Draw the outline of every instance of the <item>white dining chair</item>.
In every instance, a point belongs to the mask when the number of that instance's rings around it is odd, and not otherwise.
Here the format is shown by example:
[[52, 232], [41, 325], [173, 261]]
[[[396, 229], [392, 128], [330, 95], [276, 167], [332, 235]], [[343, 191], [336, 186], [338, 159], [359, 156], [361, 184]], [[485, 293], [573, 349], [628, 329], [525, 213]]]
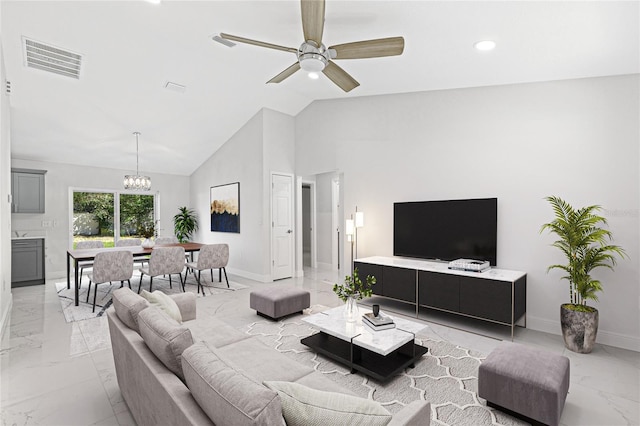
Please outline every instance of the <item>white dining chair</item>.
[[130, 280], [133, 273], [133, 256], [130, 250], [111, 250], [97, 253], [93, 262], [93, 267], [91, 273], [89, 273], [89, 287], [87, 293], [87, 304], [88, 302], [92, 283], [96, 284], [95, 285], [93, 303], [93, 308], [92, 312], [95, 312], [96, 299], [97, 295], [98, 285], [104, 283], [116, 281], [121, 281], [121, 288], [126, 280], [131, 288]]

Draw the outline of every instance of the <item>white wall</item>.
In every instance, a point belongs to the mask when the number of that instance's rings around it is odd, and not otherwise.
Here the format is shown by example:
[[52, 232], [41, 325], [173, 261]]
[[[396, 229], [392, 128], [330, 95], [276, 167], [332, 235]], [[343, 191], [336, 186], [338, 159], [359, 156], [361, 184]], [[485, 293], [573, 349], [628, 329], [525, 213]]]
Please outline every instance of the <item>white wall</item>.
[[[294, 125], [293, 117], [264, 108], [253, 117], [215, 153], [200, 166], [190, 177], [191, 187], [191, 205], [197, 212], [200, 219], [200, 228], [195, 239], [207, 243], [228, 243], [230, 250], [230, 256], [228, 270], [233, 273], [263, 282], [271, 281], [270, 248], [270, 172], [293, 173]], [[214, 232], [210, 232], [210, 187], [240, 181], [240, 234]]]
[[11, 206], [9, 197], [11, 192], [10, 187], [11, 183], [10, 136], [10, 118], [9, 97], [5, 89], [6, 77], [1, 37], [0, 39], [0, 336], [4, 333], [5, 327], [8, 321], [11, 307], [12, 296], [11, 291], [11, 242], [10, 238], [11, 224]]
[[[200, 227], [194, 240], [205, 243], [228, 243], [230, 248], [229, 270], [235, 273], [241, 272], [248, 276], [261, 281], [266, 280], [263, 258], [266, 255], [262, 240], [263, 229], [265, 225], [263, 209], [262, 130], [262, 111], [253, 117], [213, 155], [202, 164], [190, 177], [191, 198], [191, 206], [198, 214]], [[226, 184], [240, 181], [240, 234], [210, 231], [210, 187]]]
[[[123, 176], [131, 171], [102, 168], [88, 167], [57, 163], [12, 159], [12, 167], [48, 170], [45, 176], [45, 214], [12, 214], [12, 230], [39, 231], [46, 234], [45, 271], [47, 279], [66, 277], [66, 254], [69, 242], [69, 188], [88, 189], [122, 190]], [[173, 216], [177, 213], [180, 206], [189, 206], [189, 178], [185, 176], [158, 174], [148, 174], [152, 181], [152, 193], [159, 193], [160, 206], [159, 210], [160, 226], [159, 236], [173, 235]], [[57, 227], [42, 228], [42, 220], [57, 222]]]
[[[616, 242], [625, 248], [631, 258], [620, 262], [615, 271], [598, 271], [595, 275], [603, 281], [605, 289], [595, 306], [600, 310], [599, 342], [640, 350], [639, 240], [640, 138], [639, 75], [613, 77], [332, 100], [314, 102], [296, 117], [296, 165], [298, 174], [305, 175], [335, 169], [344, 171], [345, 212], [355, 211], [355, 206], [365, 212], [366, 226], [359, 230], [359, 256], [392, 255], [393, 202], [466, 198], [498, 197], [498, 267], [526, 271], [528, 275], [527, 325], [531, 328], [559, 334], [559, 304], [566, 301], [568, 289], [559, 272], [546, 273], [546, 266], [563, 261], [561, 254], [549, 245], [554, 237], [539, 233], [540, 225], [552, 219], [552, 212], [543, 197], [556, 194], [575, 205], [602, 204]], [[331, 125], [317, 127], [318, 117]]]

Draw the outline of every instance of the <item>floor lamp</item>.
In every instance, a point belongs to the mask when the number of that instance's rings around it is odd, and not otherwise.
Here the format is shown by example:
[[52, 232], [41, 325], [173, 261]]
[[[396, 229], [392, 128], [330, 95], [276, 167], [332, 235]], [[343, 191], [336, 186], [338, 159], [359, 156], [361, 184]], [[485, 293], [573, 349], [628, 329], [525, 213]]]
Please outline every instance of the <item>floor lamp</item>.
[[357, 206], [356, 207], [355, 218], [354, 222], [355, 230], [355, 257], [358, 258], [358, 239], [357, 235], [358, 229], [364, 226], [364, 214], [362, 211], [358, 211]]
[[351, 263], [350, 261], [351, 269], [351, 275], [353, 275], [354, 267], [354, 231], [355, 227], [354, 224], [353, 215], [352, 218], [346, 220], [345, 233], [347, 236], [347, 240], [351, 246]]

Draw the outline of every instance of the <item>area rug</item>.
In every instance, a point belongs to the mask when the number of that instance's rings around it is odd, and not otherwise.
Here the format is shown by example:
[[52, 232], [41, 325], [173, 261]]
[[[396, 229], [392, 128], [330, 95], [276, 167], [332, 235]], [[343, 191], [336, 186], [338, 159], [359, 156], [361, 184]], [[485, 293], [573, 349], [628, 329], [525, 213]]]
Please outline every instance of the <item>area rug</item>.
[[[88, 304], [86, 301], [89, 282], [87, 277], [83, 277], [82, 284], [79, 291], [79, 306], [74, 306], [74, 288], [67, 289], [66, 281], [55, 283], [57, 292], [66, 322], [79, 321], [103, 316], [105, 311], [112, 305], [111, 293], [120, 287], [120, 282], [115, 282], [111, 284], [99, 284], [95, 312], [92, 312], [94, 286], [92, 286]], [[221, 283], [216, 280], [212, 282], [204, 273], [201, 278], [206, 296], [249, 288], [247, 286], [230, 280], [228, 289], [225, 280]], [[178, 277], [175, 274], [172, 278], [172, 288], [170, 288], [168, 277], [154, 277], [152, 290], [160, 290], [167, 294], [182, 292]], [[197, 284], [192, 274], [188, 276], [184, 291], [195, 293], [199, 297], [204, 297], [197, 293]], [[132, 291], [138, 291], [139, 273], [135, 272], [131, 282]], [[149, 279], [145, 276], [142, 283], [142, 289], [149, 290]]]
[[317, 332], [311, 326], [299, 320], [292, 318], [277, 322], [269, 321], [257, 321], [245, 327], [244, 333], [255, 336], [269, 346], [324, 375], [361, 397], [379, 401], [390, 413], [395, 413], [414, 400], [425, 400], [431, 402], [431, 425], [465, 426], [500, 425], [511, 426], [528, 424], [486, 406], [486, 402], [477, 396], [477, 382], [478, 368], [485, 355], [444, 341], [434, 340], [417, 335], [416, 342], [427, 347], [428, 351], [416, 365], [385, 383], [377, 382], [360, 373], [351, 374], [349, 369], [314, 352], [300, 343], [300, 339]]

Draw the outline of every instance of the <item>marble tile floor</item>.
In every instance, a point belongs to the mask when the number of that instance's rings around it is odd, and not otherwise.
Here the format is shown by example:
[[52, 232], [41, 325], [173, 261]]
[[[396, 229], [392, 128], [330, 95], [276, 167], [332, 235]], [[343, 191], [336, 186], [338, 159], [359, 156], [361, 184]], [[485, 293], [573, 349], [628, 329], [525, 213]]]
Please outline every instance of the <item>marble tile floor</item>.
[[[54, 279], [45, 285], [13, 289], [13, 306], [9, 323], [4, 332], [0, 348], [0, 417], [4, 425], [136, 425], [120, 393], [116, 379], [106, 317], [70, 323], [65, 322], [55, 290]], [[640, 353], [599, 344], [590, 355], [580, 355], [565, 350], [560, 336], [518, 328], [515, 341], [564, 354], [571, 359], [571, 386], [561, 421], [561, 425], [640, 425]], [[260, 319], [249, 307], [249, 289], [198, 299], [198, 315], [215, 315], [232, 325], [240, 327]], [[331, 290], [332, 284], [341, 279], [341, 274], [329, 271], [306, 269], [304, 278], [296, 278], [265, 284], [234, 276], [228, 278], [251, 287], [274, 286], [295, 286], [311, 291], [311, 305], [337, 306], [341, 303]], [[428, 337], [447, 341], [488, 354], [500, 341], [496, 339], [429, 322]]]

